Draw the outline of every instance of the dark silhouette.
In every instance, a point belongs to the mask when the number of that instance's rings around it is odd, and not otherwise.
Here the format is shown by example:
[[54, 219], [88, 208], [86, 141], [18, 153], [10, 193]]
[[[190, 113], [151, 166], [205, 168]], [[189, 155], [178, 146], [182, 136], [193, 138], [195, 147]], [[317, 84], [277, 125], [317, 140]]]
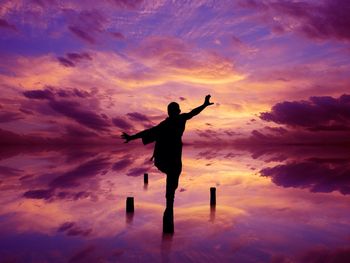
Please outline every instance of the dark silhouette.
[[125, 139], [125, 144], [132, 140], [138, 139], [142, 139], [143, 144], [148, 144], [152, 142], [155, 142], [153, 157], [155, 166], [162, 172], [166, 174], [166, 209], [164, 213], [163, 223], [166, 221], [171, 223], [172, 227], [166, 227], [163, 225], [164, 230], [173, 228], [173, 207], [175, 192], [178, 186], [178, 182], [182, 169], [182, 136], [185, 129], [186, 121], [197, 115], [208, 106], [213, 105], [210, 101], [210, 95], [207, 95], [203, 104], [189, 112], [180, 114], [181, 112], [179, 104], [175, 102], [171, 102], [167, 108], [169, 117], [167, 118], [156, 126], [133, 135], [129, 135], [126, 133], [122, 133], [122, 138]]

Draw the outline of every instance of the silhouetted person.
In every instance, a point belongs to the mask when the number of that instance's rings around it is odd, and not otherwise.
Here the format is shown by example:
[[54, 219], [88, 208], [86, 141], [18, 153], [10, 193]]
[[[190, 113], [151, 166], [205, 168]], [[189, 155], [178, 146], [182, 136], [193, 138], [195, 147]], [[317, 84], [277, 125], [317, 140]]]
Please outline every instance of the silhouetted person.
[[144, 145], [155, 141], [155, 144], [153, 156], [155, 165], [159, 170], [167, 175], [166, 182], [166, 205], [167, 209], [164, 214], [172, 214], [175, 192], [178, 186], [178, 182], [182, 169], [182, 136], [185, 129], [186, 121], [197, 115], [208, 106], [213, 105], [210, 101], [210, 95], [207, 95], [203, 104], [189, 112], [180, 114], [181, 112], [179, 104], [175, 102], [171, 102], [168, 106], [168, 115], [170, 116], [156, 126], [133, 135], [129, 135], [123, 132], [122, 137], [126, 143], [131, 140], [141, 138]]

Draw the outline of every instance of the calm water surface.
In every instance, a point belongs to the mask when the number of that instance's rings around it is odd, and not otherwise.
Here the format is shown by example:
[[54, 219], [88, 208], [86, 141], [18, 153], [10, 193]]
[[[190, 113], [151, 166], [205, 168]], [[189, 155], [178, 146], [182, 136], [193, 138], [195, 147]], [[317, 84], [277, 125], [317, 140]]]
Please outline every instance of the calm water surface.
[[[162, 219], [165, 202], [165, 176], [156, 170], [149, 161], [152, 149], [135, 146], [128, 148], [123, 145], [112, 149], [105, 147], [37, 148], [22, 148], [2, 149], [0, 153], [0, 232], [0, 262], [230, 262], [317, 262], [331, 262], [349, 262], [350, 248], [350, 155], [348, 150], [342, 148], [308, 147], [204, 147], [184, 146], [183, 172], [180, 178], [180, 185], [176, 193], [174, 213], [175, 233], [171, 236], [162, 234]], [[125, 213], [125, 201], [127, 196], [135, 196], [135, 212], [132, 216]], [[217, 205], [212, 209], [209, 204], [209, 187], [217, 187]], [[144, 186], [143, 177], [144, 172], [149, 172], [149, 184]]]

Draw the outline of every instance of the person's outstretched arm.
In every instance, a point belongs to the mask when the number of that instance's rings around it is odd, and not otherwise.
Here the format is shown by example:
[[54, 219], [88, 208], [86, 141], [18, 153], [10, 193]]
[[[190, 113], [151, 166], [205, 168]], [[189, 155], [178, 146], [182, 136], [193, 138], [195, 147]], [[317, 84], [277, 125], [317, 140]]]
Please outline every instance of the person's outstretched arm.
[[155, 141], [159, 133], [162, 126], [162, 123], [158, 124], [158, 125], [140, 132], [133, 135], [130, 135], [124, 132], [122, 133], [121, 138], [125, 140], [125, 143], [127, 143], [132, 140], [139, 139], [139, 138], [142, 139], [143, 144], [148, 144]]
[[205, 98], [205, 99], [204, 103], [200, 106], [194, 109], [188, 113], [185, 113], [185, 117], [186, 115], [187, 119], [189, 119], [197, 115], [202, 111], [208, 106], [215, 104], [211, 102], [210, 101], [211, 95], [207, 95]]
[[144, 131], [142, 131], [133, 135], [130, 135], [124, 132], [122, 133], [121, 138], [125, 140], [124, 144], [125, 143], [128, 143], [129, 141], [137, 139], [142, 138], [142, 137], [144, 133]]

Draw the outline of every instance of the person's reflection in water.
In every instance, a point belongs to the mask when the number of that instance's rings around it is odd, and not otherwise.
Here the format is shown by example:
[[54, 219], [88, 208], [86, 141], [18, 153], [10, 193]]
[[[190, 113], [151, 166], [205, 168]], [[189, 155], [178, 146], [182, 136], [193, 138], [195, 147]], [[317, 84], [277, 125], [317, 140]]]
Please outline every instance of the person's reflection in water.
[[173, 235], [172, 233], [163, 233], [161, 247], [161, 257], [162, 261], [160, 262], [165, 263], [170, 262], [171, 251], [172, 247]]
[[179, 104], [175, 102], [171, 102], [168, 106], [168, 113], [169, 117], [156, 126], [133, 135], [125, 133], [122, 134], [122, 138], [125, 139], [125, 143], [137, 139], [142, 139], [143, 144], [148, 144], [152, 142], [155, 142], [153, 157], [155, 166], [162, 172], [166, 174], [166, 209], [164, 213], [164, 218], [163, 222], [172, 222], [172, 227], [163, 227], [164, 230], [168, 230], [173, 232], [173, 208], [175, 193], [178, 186], [179, 177], [182, 170], [182, 136], [185, 129], [186, 121], [197, 115], [208, 106], [213, 105], [210, 101], [210, 95], [207, 95], [203, 104], [189, 112], [180, 114], [181, 112]]

